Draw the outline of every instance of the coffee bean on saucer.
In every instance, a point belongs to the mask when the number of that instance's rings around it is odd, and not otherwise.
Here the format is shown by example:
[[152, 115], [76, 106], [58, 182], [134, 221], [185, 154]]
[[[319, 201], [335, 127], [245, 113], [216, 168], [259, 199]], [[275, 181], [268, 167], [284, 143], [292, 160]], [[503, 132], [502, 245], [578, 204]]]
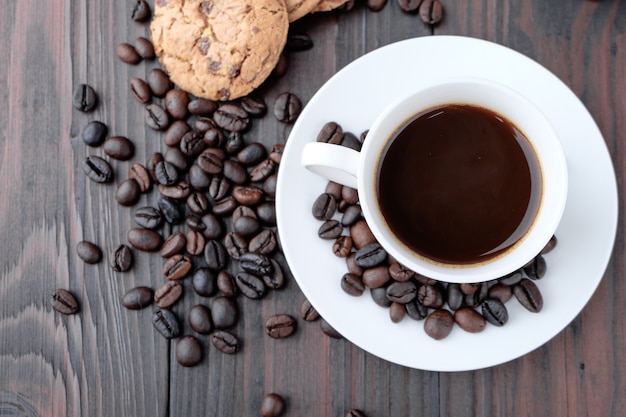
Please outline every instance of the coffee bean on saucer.
[[524, 266], [523, 270], [529, 278], [533, 280], [537, 280], [543, 278], [547, 270], [547, 265], [545, 260], [542, 255], [538, 255], [530, 262], [525, 266]]
[[459, 326], [459, 327], [468, 332], [475, 333], [481, 332], [485, 328], [486, 324], [486, 320], [482, 315], [472, 308], [468, 307], [462, 307], [455, 311], [454, 316], [454, 320]]
[[454, 323], [454, 317], [448, 310], [442, 309], [436, 309], [427, 316], [424, 322], [424, 332], [435, 340], [440, 340], [448, 336], [452, 330]]
[[316, 219], [321, 220], [330, 220], [334, 215], [336, 211], [337, 205], [336, 200], [331, 194], [327, 193], [321, 193], [316, 199], [313, 205], [312, 210], [313, 215]]
[[522, 306], [531, 312], [537, 313], [541, 311], [543, 304], [543, 299], [538, 287], [534, 282], [525, 278], [513, 287], [513, 293]]
[[499, 300], [491, 298], [484, 301], [481, 305], [481, 309], [483, 317], [490, 323], [496, 326], [502, 326], [508, 322], [508, 312], [504, 303]]

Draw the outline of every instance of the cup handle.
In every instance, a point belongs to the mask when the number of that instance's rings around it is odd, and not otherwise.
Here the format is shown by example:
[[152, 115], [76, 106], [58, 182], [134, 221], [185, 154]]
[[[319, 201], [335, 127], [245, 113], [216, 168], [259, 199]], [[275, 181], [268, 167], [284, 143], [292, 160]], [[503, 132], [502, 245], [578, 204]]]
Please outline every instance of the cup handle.
[[301, 163], [305, 168], [314, 173], [331, 181], [357, 189], [357, 174], [360, 152], [344, 146], [320, 142], [310, 142], [305, 145], [301, 158]]

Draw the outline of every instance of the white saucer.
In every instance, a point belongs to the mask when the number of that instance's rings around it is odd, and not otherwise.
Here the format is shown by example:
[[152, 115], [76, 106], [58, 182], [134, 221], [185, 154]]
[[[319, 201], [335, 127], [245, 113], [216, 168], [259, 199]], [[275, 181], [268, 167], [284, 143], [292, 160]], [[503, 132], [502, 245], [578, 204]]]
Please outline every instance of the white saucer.
[[[346, 338], [363, 349], [386, 360], [413, 368], [437, 371], [456, 371], [478, 369], [504, 363], [527, 353], [551, 339], [573, 320], [587, 303], [601, 280], [611, 255], [617, 227], [617, 185], [611, 160], [601, 133], [585, 107], [568, 87], [541, 65], [508, 48], [482, 40], [451, 36], [430, 36], [403, 41], [380, 48], [354, 61], [331, 78], [308, 103], [292, 130], [282, 159], [279, 173], [276, 203], [278, 228], [283, 250], [291, 270], [303, 293], [323, 317]], [[369, 127], [379, 112], [398, 96], [428, 80], [451, 76], [477, 76], [504, 83], [526, 95], [544, 111], [560, 135], [568, 164], [569, 188], [565, 213], [556, 234], [559, 242], [556, 249], [546, 256], [548, 271], [543, 280], [537, 281], [544, 298], [544, 309], [538, 314], [529, 313], [514, 299], [508, 302], [509, 322], [501, 329], [490, 325], [480, 334], [468, 334], [456, 326], [446, 339], [436, 342], [423, 332], [423, 323], [407, 318], [397, 325], [390, 321], [387, 309], [377, 306], [367, 293], [360, 297], [348, 296], [340, 287], [340, 278], [346, 271], [345, 261], [332, 254], [331, 243], [316, 237], [320, 222], [311, 215], [312, 202], [325, 189], [326, 181], [300, 167], [300, 155], [305, 143], [315, 140], [320, 129], [327, 121], [336, 121], [346, 130], [358, 135]]]

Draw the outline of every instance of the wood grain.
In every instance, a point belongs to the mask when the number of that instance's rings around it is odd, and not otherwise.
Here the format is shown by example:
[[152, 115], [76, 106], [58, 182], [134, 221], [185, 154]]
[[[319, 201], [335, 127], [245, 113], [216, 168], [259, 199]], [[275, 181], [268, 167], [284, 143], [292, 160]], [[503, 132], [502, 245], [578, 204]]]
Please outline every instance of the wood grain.
[[[114, 57], [115, 45], [148, 35], [147, 26], [131, 21], [132, 2], [94, 2], [83, 0], [7, 1], [0, 16], [0, 228], [3, 238], [0, 242], [0, 409], [7, 414], [41, 416], [184, 416], [257, 416], [263, 395], [276, 391], [285, 397], [290, 416], [341, 416], [351, 408], [361, 409], [369, 416], [614, 416], [625, 410], [626, 370], [625, 282], [624, 229], [621, 215], [613, 259], [600, 286], [585, 309], [566, 329], [541, 348], [507, 364], [472, 372], [442, 373], [413, 370], [378, 359], [345, 340], [331, 339], [322, 333], [317, 322], [298, 321], [298, 332], [283, 341], [265, 336], [262, 323], [270, 314], [285, 313], [298, 317], [303, 295], [292, 278], [283, 289], [269, 292], [261, 302], [240, 297], [242, 319], [232, 331], [242, 339], [242, 351], [230, 356], [217, 351], [205, 336], [198, 336], [205, 351], [202, 364], [190, 369], [178, 365], [174, 355], [175, 341], [167, 342], [150, 325], [151, 309], [131, 313], [120, 306], [119, 297], [138, 284], [155, 288], [163, 282], [161, 257], [135, 252], [135, 267], [128, 273], [114, 273], [108, 264], [113, 248], [126, 241], [126, 232], [133, 225], [131, 208], [120, 208], [114, 201], [115, 184], [97, 185], [85, 178], [79, 163], [88, 155], [102, 155], [102, 149], [86, 147], [79, 135], [89, 120], [103, 120], [113, 134], [127, 136], [137, 146], [134, 158], [127, 162], [112, 162], [118, 180], [125, 178], [131, 162], [145, 162], [153, 152], [164, 149], [159, 135], [144, 126], [143, 108], [130, 96], [127, 86], [131, 77], [143, 77], [159, 64], [153, 61], [134, 66], [124, 65]], [[559, 2], [474, 0], [444, 1], [445, 21], [431, 29], [416, 16], [403, 13], [393, 0], [376, 14], [358, 2], [353, 11], [325, 13], [301, 19], [291, 29], [309, 33], [315, 44], [312, 50], [292, 54], [288, 75], [265, 85], [262, 91], [269, 106], [280, 92], [291, 91], [306, 103], [333, 74], [355, 59], [376, 48], [410, 37], [449, 34], [472, 36], [502, 43], [536, 60], [558, 75], [588, 107], [604, 136], [614, 162], [620, 190], [624, 180], [626, 110], [626, 3], [618, 1], [563, 0]], [[255, 122], [245, 140], [269, 144], [286, 142], [290, 129], [269, 116]], [[71, 107], [72, 90], [78, 83], [90, 83], [102, 100], [94, 113], [82, 114]], [[80, 302], [80, 314], [66, 317], [52, 311], [48, 298], [55, 288], [71, 289]], [[100, 244], [106, 258], [98, 265], [86, 265], [76, 257], [75, 246], [83, 238]], [[195, 294], [186, 279], [184, 299], [173, 308], [181, 315], [184, 334], [193, 334], [183, 316], [194, 304], [211, 302]], [[142, 196], [136, 207], [156, 203], [157, 192]]]

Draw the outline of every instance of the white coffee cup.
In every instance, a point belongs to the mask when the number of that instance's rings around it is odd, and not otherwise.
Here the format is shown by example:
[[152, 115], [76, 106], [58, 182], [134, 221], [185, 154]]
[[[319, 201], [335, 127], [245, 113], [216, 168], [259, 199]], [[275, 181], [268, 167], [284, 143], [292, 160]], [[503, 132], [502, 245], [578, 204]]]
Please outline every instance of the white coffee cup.
[[[566, 160], [558, 137], [548, 119], [533, 103], [520, 93], [506, 86], [489, 80], [471, 77], [441, 79], [398, 99], [387, 107], [374, 122], [368, 132], [360, 152], [339, 145], [317, 142], [306, 143], [301, 158], [301, 164], [309, 170], [325, 178], [357, 189], [362, 210], [368, 225], [381, 246], [401, 264], [414, 271], [431, 278], [448, 282], [465, 283], [486, 281], [502, 277], [522, 267], [540, 253], [555, 232], [564, 210], [568, 189]], [[427, 109], [448, 104], [471, 105], [488, 109], [508, 120], [521, 131], [531, 144], [538, 162], [542, 184], [540, 199], [534, 221], [522, 238], [500, 255], [484, 262], [465, 264], [442, 263], [428, 258], [412, 250], [392, 233], [380, 209], [376, 190], [378, 171], [384, 151], [396, 131], [415, 115]]]

